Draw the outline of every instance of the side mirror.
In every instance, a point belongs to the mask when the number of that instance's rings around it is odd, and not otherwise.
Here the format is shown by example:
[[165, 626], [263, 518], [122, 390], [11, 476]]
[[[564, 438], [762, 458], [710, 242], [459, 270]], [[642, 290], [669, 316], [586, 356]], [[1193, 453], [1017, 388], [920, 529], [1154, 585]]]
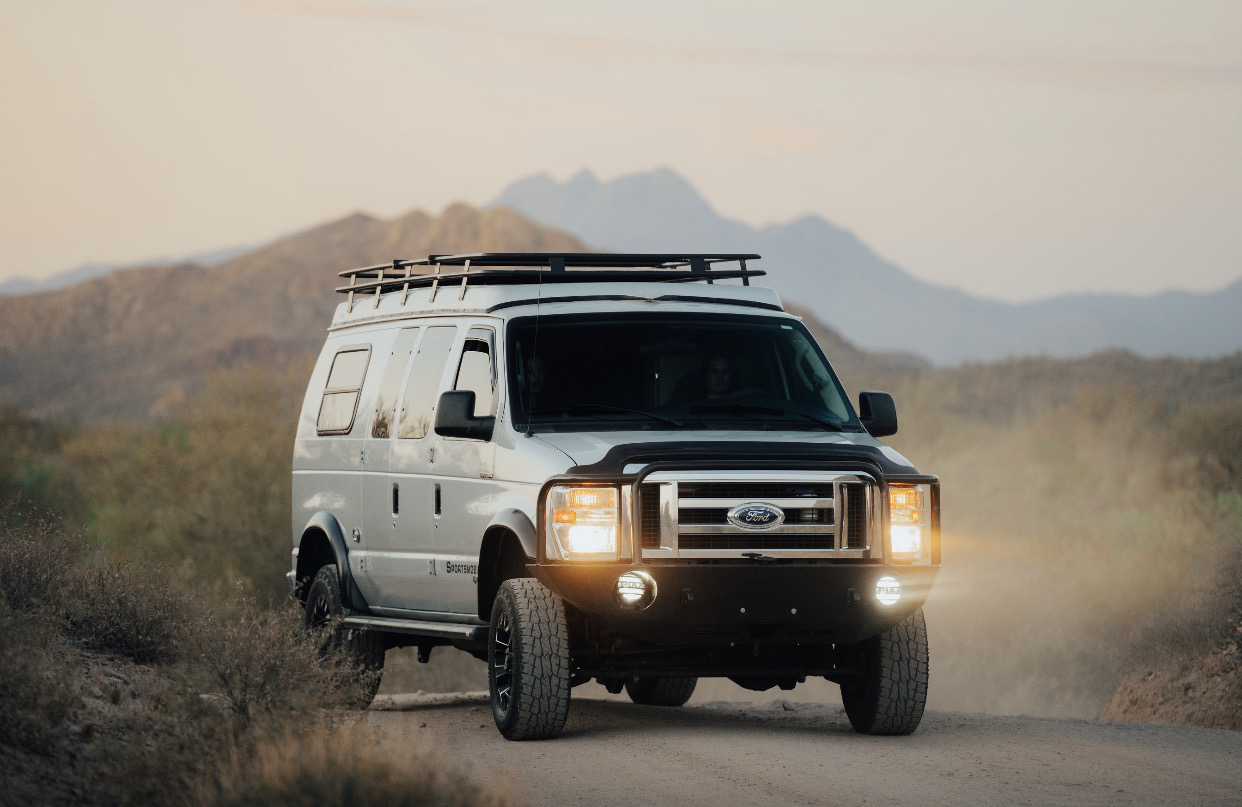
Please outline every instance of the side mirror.
[[447, 437], [457, 437], [489, 441], [493, 436], [495, 416], [477, 417], [473, 415], [475, 403], [475, 392], [467, 390], [445, 391], [439, 398], [434, 429], [435, 433]]
[[859, 393], [859, 417], [862, 424], [873, 437], [881, 437], [898, 433], [898, 422], [894, 400], [891, 395], [885, 392], [871, 391], [864, 391]]

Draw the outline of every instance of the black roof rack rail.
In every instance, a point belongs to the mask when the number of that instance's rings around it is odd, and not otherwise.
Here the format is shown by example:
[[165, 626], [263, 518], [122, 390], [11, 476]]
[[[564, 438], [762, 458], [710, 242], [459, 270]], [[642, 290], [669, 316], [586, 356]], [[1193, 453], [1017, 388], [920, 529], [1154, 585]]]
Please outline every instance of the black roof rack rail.
[[[374, 294], [376, 307], [384, 292], [402, 291], [404, 303], [410, 289], [431, 286], [433, 301], [440, 284], [446, 281], [459, 282], [461, 300], [470, 283], [478, 285], [565, 282], [614, 282], [618, 281], [681, 282], [721, 279], [742, 279], [744, 285], [749, 285], [749, 278], [766, 275], [765, 271], [747, 269], [746, 262], [760, 258], [759, 254], [675, 253], [469, 253], [450, 255], [430, 255], [424, 259], [396, 259], [392, 262], [342, 271], [338, 275], [349, 278], [349, 283], [335, 290], [349, 295], [349, 308], [352, 312], [355, 295], [361, 293]], [[719, 263], [737, 263], [739, 268], [727, 270], [713, 269]], [[460, 271], [442, 271], [459, 267]]]

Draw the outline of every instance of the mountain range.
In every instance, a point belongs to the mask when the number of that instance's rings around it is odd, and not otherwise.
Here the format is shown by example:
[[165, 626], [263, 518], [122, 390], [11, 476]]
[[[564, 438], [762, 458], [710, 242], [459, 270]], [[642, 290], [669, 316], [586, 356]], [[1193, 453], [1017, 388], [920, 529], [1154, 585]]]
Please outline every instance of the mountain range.
[[166, 258], [147, 260], [131, 265], [120, 265], [90, 263], [58, 273], [41, 280], [19, 277], [0, 282], [0, 296], [11, 296], [53, 291], [70, 287], [82, 282], [118, 271], [149, 266], [180, 264], [194, 264], [205, 267], [213, 266], [244, 254], [255, 247], [230, 247], [173, 259]]
[[1109, 349], [1125, 349], [1143, 356], [1210, 357], [1242, 350], [1242, 280], [1212, 294], [1169, 292], [1149, 297], [1091, 294], [1062, 296], [1022, 305], [978, 298], [963, 291], [919, 280], [878, 255], [854, 235], [815, 215], [759, 228], [719, 215], [685, 179], [667, 168], [602, 182], [586, 170], [560, 184], [544, 173], [511, 183], [488, 207], [509, 207], [540, 223], [568, 231], [595, 248], [617, 251], [755, 252], [764, 258], [753, 266], [769, 272], [763, 280], [854, 343], [873, 350], [918, 352], [941, 366], [1019, 356], [1075, 357]]
[[[588, 247], [568, 233], [537, 225], [509, 208], [483, 211], [455, 204], [436, 217], [417, 210], [387, 221], [360, 212], [310, 229], [210, 267], [183, 263], [114, 271], [63, 289], [0, 298], [0, 401], [39, 416], [88, 420], [119, 418], [142, 420], [165, 417], [194, 394], [213, 370], [251, 362], [276, 372], [304, 366], [317, 354], [340, 295], [334, 293], [342, 269], [405, 257], [467, 251], [584, 251]], [[922, 368], [920, 360], [860, 350], [808, 316], [808, 325], [853, 390], [880, 384], [889, 376]]]

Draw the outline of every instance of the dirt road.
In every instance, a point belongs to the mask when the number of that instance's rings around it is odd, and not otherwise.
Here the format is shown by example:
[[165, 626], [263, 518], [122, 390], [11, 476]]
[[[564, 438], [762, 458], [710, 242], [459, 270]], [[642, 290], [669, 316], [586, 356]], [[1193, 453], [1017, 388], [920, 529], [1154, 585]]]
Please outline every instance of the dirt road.
[[789, 700], [763, 704], [709, 702], [673, 709], [640, 706], [594, 694], [579, 698], [576, 691], [563, 737], [545, 742], [509, 743], [495, 731], [486, 694], [379, 697], [366, 717], [384, 743], [430, 745], [484, 778], [496, 777], [512, 786], [514, 795], [533, 805], [664, 805], [717, 807], [829, 804], [922, 805], [1002, 804], [1011, 805], [1242, 805], [1242, 733], [1186, 728], [937, 712], [928, 713], [916, 734], [902, 738], [867, 737], [853, 733], [840, 707]]

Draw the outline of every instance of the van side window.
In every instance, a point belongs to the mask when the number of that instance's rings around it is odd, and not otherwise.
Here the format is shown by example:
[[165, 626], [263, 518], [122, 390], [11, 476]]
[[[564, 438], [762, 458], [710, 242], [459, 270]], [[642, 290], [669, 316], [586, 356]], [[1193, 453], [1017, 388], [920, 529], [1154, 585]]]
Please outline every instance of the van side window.
[[467, 390], [475, 392], [475, 404], [473, 415], [477, 417], [493, 415], [496, 410], [496, 391], [495, 371], [492, 353], [493, 333], [490, 329], [480, 328], [473, 328], [468, 333], [465, 341], [454, 388], [456, 390]]
[[398, 433], [399, 438], [422, 438], [429, 432], [432, 421], [432, 415], [449, 352], [456, 337], [456, 326], [435, 326], [426, 330], [418, 347], [405, 389]]
[[420, 328], [407, 328], [399, 331], [382, 376], [371, 432], [372, 438], [389, 438], [393, 432], [395, 412], [401, 385]]
[[352, 429], [360, 393], [366, 373], [371, 352], [369, 347], [352, 347], [338, 352], [334, 357], [322, 400], [317, 421], [317, 434], [348, 434]]

